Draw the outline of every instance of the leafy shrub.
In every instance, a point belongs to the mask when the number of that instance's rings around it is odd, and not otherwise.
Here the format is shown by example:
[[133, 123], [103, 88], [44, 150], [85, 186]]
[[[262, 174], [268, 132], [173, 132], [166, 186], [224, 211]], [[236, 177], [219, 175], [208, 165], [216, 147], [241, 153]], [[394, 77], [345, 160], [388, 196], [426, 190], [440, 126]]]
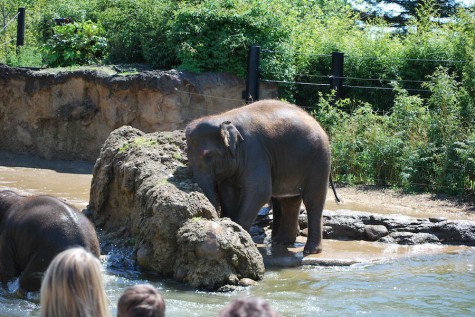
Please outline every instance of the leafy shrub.
[[54, 27], [54, 34], [46, 43], [44, 47], [46, 63], [50, 66], [56, 67], [59, 66], [69, 66], [74, 65], [89, 64], [98, 62], [102, 59], [107, 43], [106, 39], [101, 35], [103, 31], [98, 25], [90, 21], [82, 23], [71, 23]]
[[109, 44], [107, 54], [107, 61], [114, 63], [142, 63], [146, 61], [144, 54], [144, 47], [146, 43], [156, 40], [152, 37], [147, 38], [150, 34], [151, 30], [163, 31], [163, 29], [157, 21], [161, 21], [162, 17], [162, 13], [158, 8], [169, 5], [170, 1], [160, 1], [140, 0], [142, 1], [128, 0], [115, 1], [107, 0], [100, 0], [98, 6], [99, 14], [99, 18], [105, 30]]
[[334, 105], [330, 102], [331, 96], [321, 99], [314, 114], [331, 136], [333, 159], [333, 169], [335, 180], [352, 183], [400, 186], [408, 191], [424, 191], [443, 192], [453, 194], [474, 194], [475, 174], [475, 127], [460, 119], [464, 109], [461, 105], [466, 97], [466, 93], [455, 80], [455, 75], [450, 75], [447, 69], [440, 68], [429, 78], [431, 82], [426, 85], [431, 92], [431, 97], [425, 100], [418, 96], [412, 96], [399, 87], [395, 88], [396, 96], [391, 113], [378, 114], [373, 111], [370, 105], [363, 104], [350, 113], [343, 111], [347, 106], [348, 100], [343, 100]]
[[[215, 0], [213, 1], [204, 1], [192, 6], [186, 4], [179, 7], [169, 25], [167, 36], [167, 46], [175, 48], [179, 68], [195, 72], [210, 71], [229, 72], [242, 76], [246, 73], [247, 51], [251, 45], [260, 45], [269, 49], [274, 49], [287, 40], [290, 32], [281, 24], [281, 18], [270, 10], [266, 2], [234, 0]], [[162, 54], [158, 54], [157, 59], [165, 58]]]
[[9, 65], [15, 67], [39, 67], [43, 66], [42, 54], [41, 51], [34, 47], [25, 46], [21, 46], [11, 50], [7, 53], [6, 62]]

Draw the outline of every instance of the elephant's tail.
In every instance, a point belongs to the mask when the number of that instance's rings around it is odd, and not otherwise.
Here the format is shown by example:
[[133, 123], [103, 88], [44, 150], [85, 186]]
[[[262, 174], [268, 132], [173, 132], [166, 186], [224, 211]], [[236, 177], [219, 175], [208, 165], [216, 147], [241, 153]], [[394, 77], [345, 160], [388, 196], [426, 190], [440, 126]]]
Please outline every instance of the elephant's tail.
[[342, 201], [338, 196], [333, 182], [331, 172], [329, 176], [329, 181], [335, 197], [335, 200], [337, 203], [341, 203]]

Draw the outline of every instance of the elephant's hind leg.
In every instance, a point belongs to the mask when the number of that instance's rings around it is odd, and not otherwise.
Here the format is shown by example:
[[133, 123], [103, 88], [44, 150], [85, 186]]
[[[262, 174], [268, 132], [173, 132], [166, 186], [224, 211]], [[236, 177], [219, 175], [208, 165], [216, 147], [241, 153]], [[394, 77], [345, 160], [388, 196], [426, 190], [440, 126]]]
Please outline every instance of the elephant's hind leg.
[[[275, 229], [273, 225], [272, 235], [273, 241], [278, 244], [287, 245], [291, 245], [295, 242], [299, 229], [298, 220], [302, 199], [299, 195], [294, 197], [273, 198], [273, 209], [275, 205], [277, 213], [276, 214], [274, 210], [274, 217], [280, 215]], [[276, 200], [279, 203], [275, 204]]]
[[322, 250], [322, 215], [327, 193], [327, 184], [326, 182], [310, 191], [310, 190], [304, 193], [303, 201], [307, 211], [308, 223], [308, 232], [307, 241], [304, 248], [304, 254], [309, 254], [320, 253]]

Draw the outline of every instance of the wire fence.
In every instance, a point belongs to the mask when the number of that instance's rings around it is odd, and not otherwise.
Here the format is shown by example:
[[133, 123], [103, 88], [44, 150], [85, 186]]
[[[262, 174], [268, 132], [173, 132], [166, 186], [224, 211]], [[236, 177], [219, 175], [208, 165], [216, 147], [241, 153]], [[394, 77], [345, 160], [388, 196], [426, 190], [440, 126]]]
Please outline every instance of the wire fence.
[[[7, 22], [3, 26], [0, 31], [1, 36], [3, 33], [5, 39], [3, 43], [0, 44], [0, 47], [2, 47], [6, 50], [7, 45], [16, 40], [16, 46], [18, 47], [24, 45], [25, 23], [25, 8], [19, 8], [16, 14]], [[6, 36], [8, 28], [15, 20], [17, 21], [16, 34], [16, 38], [14, 37], [10, 39], [6, 39]]]
[[0, 33], [4, 32], [11, 23], [16, 20], [17, 17], [19, 16], [20, 12], [19, 10], [16, 15], [9, 21], [8, 21], [0, 31]]
[[[325, 74], [300, 73], [295, 75], [295, 78], [307, 79], [307, 81], [301, 80], [285, 80], [269, 78], [260, 78], [261, 82], [300, 86], [325, 87], [329, 89], [333, 88], [331, 80], [339, 80], [345, 84], [340, 85], [347, 92], [351, 89], [385, 91], [394, 91], [394, 85], [401, 85], [412, 84], [412, 86], [430, 83], [430, 80], [420, 79], [398, 78], [373, 78], [350, 76], [337, 76], [333, 73]], [[439, 66], [465, 63], [465, 60], [437, 59], [411, 58], [386, 58], [386, 60], [396, 60], [405, 62], [424, 63], [432, 63], [434, 69]], [[412, 87], [402, 87], [407, 91], [411, 93], [421, 93], [428, 94], [431, 90], [421, 87], [416, 88]], [[376, 60], [380, 57], [369, 56], [345, 55], [345, 59], [351, 59]], [[303, 54], [308, 57], [329, 59], [327, 58], [332, 58], [332, 54], [308, 54]], [[279, 54], [284, 52], [266, 49], [261, 50], [267, 54]], [[279, 73], [266, 72], [266, 75], [273, 77], [279, 77]], [[326, 80], [326, 82], [313, 81], [308, 81], [308, 79]], [[380, 85], [370, 85], [376, 83]], [[262, 58], [266, 58], [265, 54]], [[330, 64], [329, 60], [326, 64]], [[343, 64], [340, 66], [343, 68]], [[296, 55], [301, 55], [297, 53]]]

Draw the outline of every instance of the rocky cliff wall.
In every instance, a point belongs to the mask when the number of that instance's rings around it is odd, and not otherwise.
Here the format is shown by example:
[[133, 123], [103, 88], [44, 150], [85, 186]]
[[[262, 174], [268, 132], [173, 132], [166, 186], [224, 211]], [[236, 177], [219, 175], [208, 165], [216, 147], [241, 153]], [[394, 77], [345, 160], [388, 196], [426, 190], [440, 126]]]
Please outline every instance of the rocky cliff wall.
[[[86, 160], [96, 160], [102, 145], [112, 131], [124, 125], [128, 125], [145, 132], [170, 131], [183, 128], [190, 120], [202, 116], [221, 112], [243, 105], [242, 92], [245, 87], [245, 81], [235, 76], [217, 73], [195, 74], [177, 71], [144, 71], [133, 74], [121, 74], [111, 68], [100, 68], [72, 70], [33, 70], [12, 68], [0, 64], [0, 150], [16, 153], [37, 155], [49, 159]], [[277, 98], [277, 90], [275, 86], [263, 85], [260, 91], [262, 98]]]

